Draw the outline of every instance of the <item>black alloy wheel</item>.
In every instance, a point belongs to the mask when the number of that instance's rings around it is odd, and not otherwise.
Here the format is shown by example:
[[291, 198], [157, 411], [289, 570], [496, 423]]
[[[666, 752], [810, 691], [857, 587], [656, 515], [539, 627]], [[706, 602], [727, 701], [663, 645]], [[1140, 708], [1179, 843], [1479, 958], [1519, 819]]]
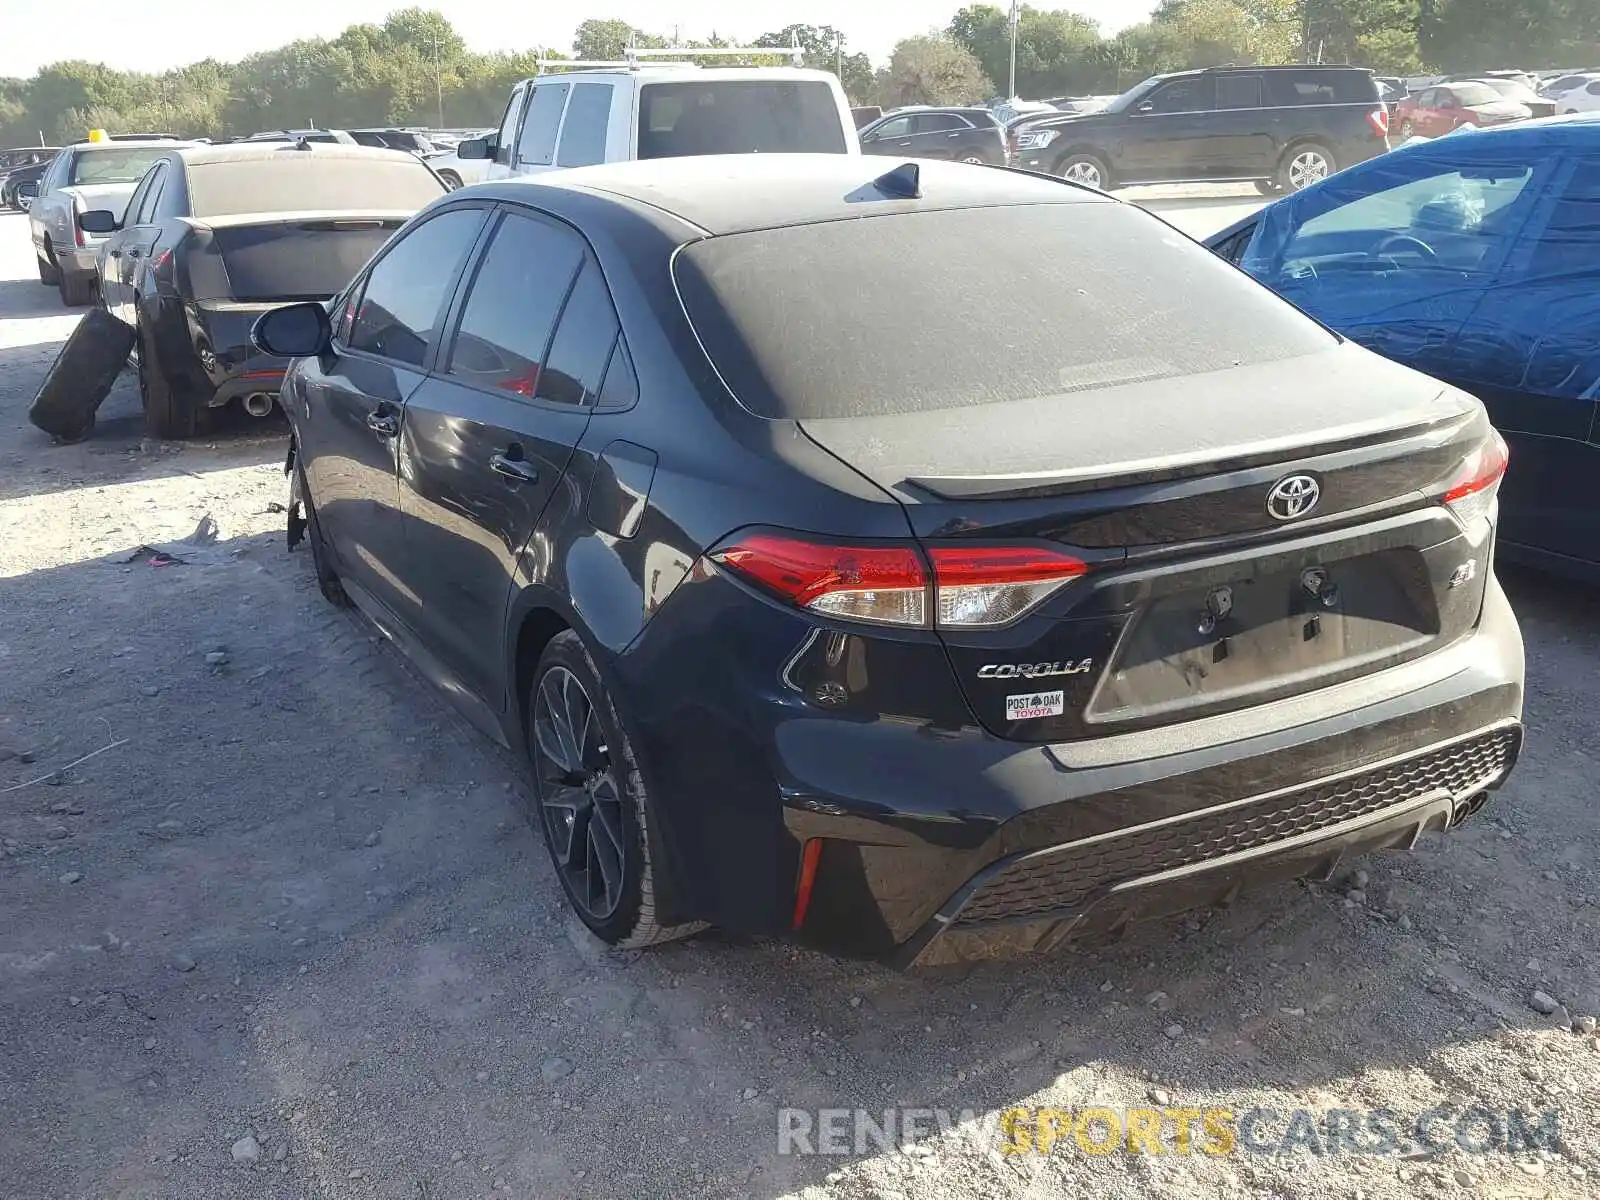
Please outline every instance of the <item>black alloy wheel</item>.
[[627, 894], [630, 833], [624, 818], [624, 798], [612, 767], [606, 735], [585, 685], [564, 665], [550, 665], [540, 676], [534, 697], [532, 728], [538, 805], [545, 832], [569, 897], [591, 927], [608, 925], [622, 908]]

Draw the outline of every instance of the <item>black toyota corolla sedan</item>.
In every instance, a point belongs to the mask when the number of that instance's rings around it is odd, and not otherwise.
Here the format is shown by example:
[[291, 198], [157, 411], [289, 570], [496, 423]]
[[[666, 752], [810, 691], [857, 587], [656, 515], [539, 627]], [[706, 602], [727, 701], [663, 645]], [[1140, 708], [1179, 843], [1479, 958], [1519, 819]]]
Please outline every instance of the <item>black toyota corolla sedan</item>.
[[260, 318], [253, 335], [266, 352], [299, 356], [282, 389], [293, 427], [291, 540], [304, 531], [325, 594], [355, 601], [483, 729], [529, 755], [531, 804], [568, 897], [590, 929], [611, 944], [636, 947], [715, 924], [906, 964], [1051, 945], [1230, 896], [1247, 883], [1329, 873], [1350, 856], [1458, 825], [1508, 776], [1520, 744], [1523, 666], [1520, 632], [1490, 567], [1504, 447], [1472, 397], [1342, 340], [1150, 215], [1081, 186], [997, 169], [777, 155], [620, 164], [476, 186], [428, 206], [333, 303], [288, 306]]

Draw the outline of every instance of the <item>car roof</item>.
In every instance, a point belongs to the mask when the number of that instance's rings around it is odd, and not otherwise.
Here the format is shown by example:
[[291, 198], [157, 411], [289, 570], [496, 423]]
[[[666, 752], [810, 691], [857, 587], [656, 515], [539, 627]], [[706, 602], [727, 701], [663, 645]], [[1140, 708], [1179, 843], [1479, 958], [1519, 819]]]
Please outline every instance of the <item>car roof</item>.
[[252, 162], [267, 161], [289, 156], [311, 155], [319, 159], [352, 159], [372, 161], [395, 161], [420, 162], [414, 155], [394, 149], [335, 143], [305, 143], [303, 147], [298, 143], [265, 141], [246, 141], [214, 145], [202, 144], [185, 147], [177, 155], [188, 166], [235, 162]]
[[714, 235], [908, 212], [1034, 204], [1119, 203], [1098, 192], [1032, 173], [927, 160], [914, 160], [920, 174], [922, 196], [912, 199], [894, 197], [874, 187], [874, 181], [902, 165], [892, 158], [817, 154], [749, 154], [628, 161], [501, 180], [467, 189], [473, 193], [532, 204], [561, 203], [552, 193], [581, 192], [664, 212]]
[[118, 149], [125, 150], [145, 148], [166, 149], [178, 149], [199, 144], [183, 140], [163, 138], [159, 139], [148, 139], [85, 141], [72, 144], [62, 149], [73, 151], [101, 149]]
[[830, 83], [836, 78], [832, 72], [803, 68], [781, 67], [726, 67], [704, 68], [689, 63], [677, 64], [662, 63], [650, 66], [628, 67], [580, 68], [553, 71], [531, 78], [531, 82], [540, 83], [572, 76], [593, 80], [597, 77], [629, 79], [642, 83], [657, 82], [769, 80], [778, 81], [810, 80]]

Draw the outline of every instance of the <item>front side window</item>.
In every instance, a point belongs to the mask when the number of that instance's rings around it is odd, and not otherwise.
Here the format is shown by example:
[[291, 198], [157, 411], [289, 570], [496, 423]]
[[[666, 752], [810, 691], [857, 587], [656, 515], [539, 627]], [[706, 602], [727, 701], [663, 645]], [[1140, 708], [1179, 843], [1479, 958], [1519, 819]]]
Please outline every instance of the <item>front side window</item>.
[[875, 137], [885, 139], [897, 138], [911, 136], [911, 117], [895, 117], [881, 124], [874, 132]]
[[1207, 107], [1203, 79], [1193, 78], [1180, 80], [1167, 85], [1156, 92], [1150, 100], [1155, 113], [1175, 113], [1199, 111]]
[[414, 368], [423, 365], [436, 334], [436, 326], [445, 297], [485, 218], [483, 209], [467, 208], [442, 212], [404, 233], [372, 268], [350, 333], [349, 346]]
[[503, 149], [508, 151], [512, 148], [515, 141], [523, 103], [526, 93], [526, 86], [518, 86], [513, 92], [507, 106], [498, 135], [497, 144]]
[[473, 277], [449, 357], [448, 374], [464, 382], [530, 398], [538, 394], [552, 330], [585, 253], [580, 239], [566, 228], [530, 215], [508, 214], [494, 233]]

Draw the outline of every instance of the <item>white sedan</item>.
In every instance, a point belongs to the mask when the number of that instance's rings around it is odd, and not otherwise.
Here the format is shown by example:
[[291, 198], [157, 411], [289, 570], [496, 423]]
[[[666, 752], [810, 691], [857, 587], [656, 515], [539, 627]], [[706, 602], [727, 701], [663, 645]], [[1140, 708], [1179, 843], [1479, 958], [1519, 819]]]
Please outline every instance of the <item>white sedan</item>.
[[1595, 75], [1585, 84], [1568, 89], [1552, 97], [1556, 103], [1558, 113], [1568, 113], [1600, 111], [1600, 75]]

